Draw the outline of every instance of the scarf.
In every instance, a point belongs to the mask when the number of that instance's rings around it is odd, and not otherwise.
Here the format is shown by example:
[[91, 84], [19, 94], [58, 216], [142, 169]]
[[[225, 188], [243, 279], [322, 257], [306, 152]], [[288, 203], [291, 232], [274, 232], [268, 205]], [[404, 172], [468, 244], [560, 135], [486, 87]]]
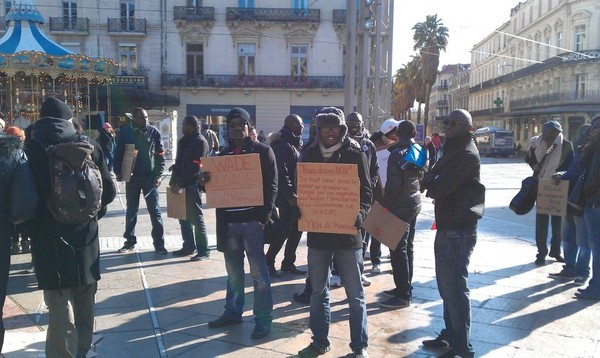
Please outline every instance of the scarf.
[[[557, 144], [557, 145], [553, 152], [547, 158], [540, 171], [539, 178], [543, 178], [550, 179], [556, 171], [560, 163], [562, 155], [562, 147], [563, 137], [562, 133], [559, 133], [552, 144]], [[541, 161], [549, 147], [545, 141], [543, 140], [541, 135], [533, 137], [530, 143], [530, 148], [535, 148], [535, 155], [538, 163]]]
[[319, 147], [323, 158], [327, 160], [331, 158], [334, 152], [338, 150], [341, 146], [342, 145], [341, 141], [329, 148], [325, 148], [321, 142], [319, 142]]

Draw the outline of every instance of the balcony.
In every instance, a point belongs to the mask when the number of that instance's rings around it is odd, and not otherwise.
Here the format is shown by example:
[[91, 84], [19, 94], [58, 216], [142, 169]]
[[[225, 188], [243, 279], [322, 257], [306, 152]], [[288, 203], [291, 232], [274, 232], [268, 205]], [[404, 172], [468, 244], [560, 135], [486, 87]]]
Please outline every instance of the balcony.
[[320, 9], [297, 9], [275, 8], [242, 8], [226, 7], [226, 20], [229, 24], [243, 22], [265, 22], [288, 23], [303, 23], [316, 24], [320, 23]]
[[80, 18], [58, 17], [50, 17], [49, 28], [51, 32], [56, 33], [66, 33], [87, 34], [89, 31], [89, 18]]
[[512, 111], [516, 110], [555, 106], [576, 105], [596, 104], [600, 103], [600, 91], [587, 91], [585, 92], [567, 92], [555, 93], [537, 96], [523, 98], [513, 99], [510, 102], [510, 110]]
[[108, 33], [112, 35], [117, 34], [123, 34], [136, 35], [141, 36], [146, 35], [146, 19], [120, 18], [108, 18]]
[[448, 101], [446, 100], [438, 100], [437, 103], [437, 107], [448, 107]]
[[439, 84], [437, 87], [438, 90], [448, 90], [448, 85], [446, 84]]
[[345, 27], [346, 23], [347, 14], [347, 10], [345, 9], [334, 9], [333, 12], [333, 23], [334, 27]]
[[174, 20], [178, 22], [180, 21], [189, 22], [199, 22], [214, 23], [215, 19], [215, 7], [183, 6], [174, 6]]
[[344, 89], [344, 76], [304, 76], [306, 77], [268, 75], [254, 76], [222, 75], [212, 75], [162, 74], [162, 88], [169, 87], [192, 88], [203, 87], [226, 88], [286, 88], [297, 89], [301, 88], [312, 89]]
[[148, 77], [144, 75], [118, 75], [111, 79], [111, 85], [122, 88], [146, 89], [148, 89]]

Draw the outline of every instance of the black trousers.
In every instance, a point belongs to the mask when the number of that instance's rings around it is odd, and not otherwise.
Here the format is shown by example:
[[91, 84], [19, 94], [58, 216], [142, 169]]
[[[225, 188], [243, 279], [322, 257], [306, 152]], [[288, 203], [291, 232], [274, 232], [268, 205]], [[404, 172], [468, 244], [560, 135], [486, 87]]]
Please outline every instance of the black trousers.
[[296, 253], [302, 233], [303, 232], [298, 231], [298, 220], [293, 216], [292, 207], [287, 203], [278, 207], [279, 213], [282, 224], [286, 230], [287, 236], [283, 237], [279, 240], [269, 245], [269, 248], [266, 254], [266, 261], [268, 266], [274, 266], [275, 260], [277, 255], [281, 250], [285, 242], [284, 258], [282, 262], [282, 266], [291, 265], [295, 263], [296, 259]]

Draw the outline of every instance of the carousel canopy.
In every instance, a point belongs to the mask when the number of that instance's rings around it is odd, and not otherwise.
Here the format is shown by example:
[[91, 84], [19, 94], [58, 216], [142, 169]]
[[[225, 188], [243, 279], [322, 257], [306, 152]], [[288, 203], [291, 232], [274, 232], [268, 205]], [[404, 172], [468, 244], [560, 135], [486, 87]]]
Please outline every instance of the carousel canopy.
[[14, 54], [23, 51], [34, 51], [43, 53], [53, 56], [63, 56], [73, 53], [50, 39], [38, 28], [39, 24], [44, 24], [44, 19], [33, 4], [31, 0], [14, 1], [6, 18], [9, 23], [8, 29], [2, 38], [0, 38], [0, 53], [7, 54]]

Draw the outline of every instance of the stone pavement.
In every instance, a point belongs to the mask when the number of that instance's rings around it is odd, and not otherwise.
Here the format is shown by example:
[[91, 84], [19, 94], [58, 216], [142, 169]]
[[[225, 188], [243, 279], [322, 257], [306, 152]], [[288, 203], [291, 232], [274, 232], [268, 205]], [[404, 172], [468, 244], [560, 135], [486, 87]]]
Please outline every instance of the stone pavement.
[[[271, 334], [261, 340], [250, 340], [250, 334], [254, 326], [252, 317], [252, 280], [246, 277], [246, 304], [243, 324], [226, 329], [209, 329], [206, 323], [222, 314], [225, 294], [226, 276], [222, 254], [214, 250], [209, 261], [190, 262], [188, 257], [181, 258], [154, 254], [149, 233], [149, 220], [145, 209], [140, 210], [137, 235], [141, 239], [135, 253], [119, 254], [115, 251], [122, 245], [123, 209], [119, 200], [114, 201], [106, 218], [101, 221], [101, 276], [96, 301], [96, 333], [99, 340], [90, 356], [111, 357], [291, 357], [310, 342], [311, 333], [308, 327], [308, 307], [292, 301], [292, 293], [302, 291], [305, 276], [286, 274], [273, 280], [274, 320]], [[472, 326], [472, 342], [478, 357], [600, 357], [600, 305], [595, 301], [581, 301], [573, 298], [576, 286], [571, 283], [548, 279], [548, 273], [559, 271], [561, 266], [552, 260], [542, 267], [533, 265], [536, 251], [533, 241], [533, 213], [518, 218], [505, 207], [518, 188], [508, 187], [502, 175], [509, 168], [498, 165], [498, 175], [486, 182], [488, 188], [486, 216], [480, 223], [479, 237], [470, 268], [470, 282], [473, 311]], [[417, 224], [412, 306], [398, 310], [384, 309], [378, 305], [381, 291], [392, 288], [391, 268], [386, 251], [381, 275], [371, 274], [371, 263], [366, 263], [366, 273], [373, 282], [367, 290], [370, 357], [435, 357], [444, 352], [424, 349], [420, 341], [435, 336], [443, 327], [442, 306], [436, 286], [433, 255], [433, 206], [427, 198]], [[8, 357], [43, 357], [47, 316], [41, 293], [37, 289], [28, 254], [13, 256], [5, 316], [7, 331], [4, 353]], [[332, 289], [332, 322], [330, 332], [332, 351], [323, 357], [352, 356], [349, 347], [348, 311], [343, 288]], [[165, 218], [167, 247], [171, 252], [181, 246], [177, 220]], [[211, 245], [215, 245], [213, 209], [205, 210]], [[298, 266], [306, 270], [306, 242], [303, 237], [298, 253]], [[161, 199], [165, 200], [163, 185]]]

